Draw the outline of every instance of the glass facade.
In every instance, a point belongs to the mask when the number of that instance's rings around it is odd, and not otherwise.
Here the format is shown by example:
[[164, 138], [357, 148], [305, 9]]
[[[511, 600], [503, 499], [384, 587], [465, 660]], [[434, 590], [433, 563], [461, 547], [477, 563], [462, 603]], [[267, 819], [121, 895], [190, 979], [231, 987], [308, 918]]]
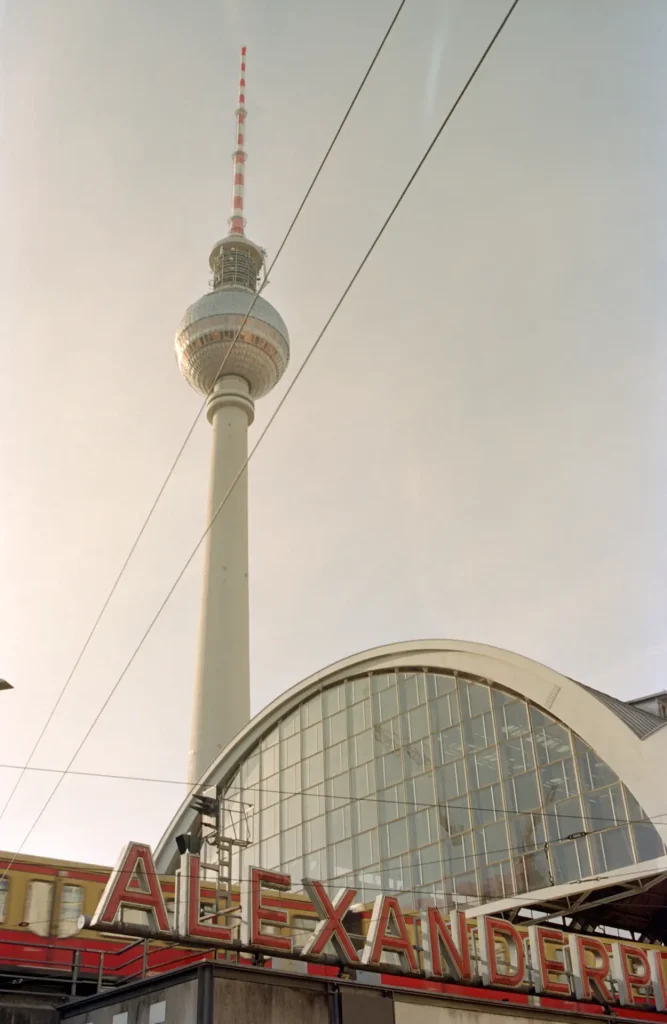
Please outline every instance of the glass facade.
[[251, 805], [251, 846], [234, 856], [233, 876], [246, 877], [249, 864], [288, 872], [296, 889], [304, 876], [359, 889], [360, 900], [371, 900], [379, 891], [398, 891], [405, 906], [473, 904], [637, 863], [666, 852], [657, 831], [619, 778], [582, 739], [541, 709], [487, 681], [439, 672], [399, 670], [356, 677], [310, 696], [266, 735], [224, 787], [230, 798]]

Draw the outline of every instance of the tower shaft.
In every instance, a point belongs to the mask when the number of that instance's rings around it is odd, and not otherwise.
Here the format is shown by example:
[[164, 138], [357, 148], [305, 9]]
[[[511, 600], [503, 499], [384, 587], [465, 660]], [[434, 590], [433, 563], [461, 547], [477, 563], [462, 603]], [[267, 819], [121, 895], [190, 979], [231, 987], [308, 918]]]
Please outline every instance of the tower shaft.
[[208, 260], [213, 276], [213, 289], [188, 307], [177, 331], [175, 345], [179, 367], [186, 380], [206, 398], [207, 415], [213, 429], [212, 459], [200, 624], [187, 780], [194, 785], [250, 719], [248, 539], [248, 429], [254, 418], [254, 401], [269, 392], [281, 379], [289, 360], [289, 337], [286, 325], [274, 307], [258, 291], [258, 279], [264, 263], [264, 250], [245, 235], [244, 207], [246, 50], [243, 46], [236, 123], [236, 144], [229, 234], [214, 244]]
[[218, 383], [208, 402], [207, 413], [213, 429], [212, 458], [207, 523], [213, 521], [205, 541], [202, 600], [189, 758], [188, 782], [195, 783], [225, 747], [250, 720], [248, 543], [248, 484], [246, 464], [248, 452], [248, 428], [255, 412], [247, 383], [239, 377], [225, 376]]

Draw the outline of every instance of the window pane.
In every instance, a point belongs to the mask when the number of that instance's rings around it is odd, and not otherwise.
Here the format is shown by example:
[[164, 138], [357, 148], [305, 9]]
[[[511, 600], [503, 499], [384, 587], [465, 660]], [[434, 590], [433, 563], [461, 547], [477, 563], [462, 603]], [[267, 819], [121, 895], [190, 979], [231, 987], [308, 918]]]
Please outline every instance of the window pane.
[[324, 761], [322, 752], [308, 758], [303, 761], [303, 779], [305, 788], [313, 786], [323, 781], [324, 775]]
[[324, 789], [321, 784], [315, 786], [309, 791], [304, 794], [303, 812], [306, 819], [313, 818], [324, 813], [325, 809]]
[[547, 827], [550, 840], [562, 839], [574, 833], [584, 831], [584, 823], [580, 797], [575, 797], [555, 805], [547, 817]]
[[531, 720], [536, 747], [538, 761], [542, 766], [571, 755], [571, 747], [568, 731], [544, 713], [531, 706], [530, 711]]
[[548, 765], [541, 769], [540, 774], [542, 789], [544, 797], [545, 806], [549, 806], [558, 801], [576, 794], [577, 788], [573, 761], [571, 757]]
[[401, 693], [403, 706], [408, 710], [416, 707], [420, 704], [424, 704], [426, 700], [425, 678], [422, 672], [408, 673], [408, 674], [398, 673], [398, 685]]
[[395, 685], [396, 679], [396, 674], [392, 672], [390, 673], [374, 674], [370, 676], [371, 690], [374, 694], [387, 688]]
[[443, 763], [460, 758], [463, 753], [463, 743], [460, 724], [441, 732], [436, 742], [436, 750], [440, 751], [438, 759], [439, 763]]
[[459, 760], [436, 769], [436, 779], [438, 791], [438, 801], [445, 802], [462, 795], [466, 792], [466, 780], [464, 764], [463, 760]]
[[440, 730], [448, 728], [459, 723], [460, 718], [457, 694], [455, 690], [453, 692], [444, 695], [434, 700], [430, 705], [430, 709], [431, 720], [434, 730]]
[[398, 697], [396, 688], [394, 686], [373, 695], [373, 711], [375, 722], [384, 722], [398, 715]]
[[304, 730], [302, 734], [303, 752], [303, 756], [308, 756], [321, 750], [323, 745], [322, 740], [322, 726], [320, 722]]
[[421, 810], [417, 813], [410, 816], [409, 821], [410, 846], [413, 848], [422, 847], [435, 841], [438, 837], [437, 821], [436, 817], [435, 808]]
[[546, 838], [544, 827], [544, 821], [541, 814], [523, 814], [511, 820], [511, 846], [517, 852], [529, 851], [544, 845]]
[[486, 685], [466, 681], [459, 678], [459, 694], [462, 713], [464, 718], [472, 718], [490, 710], [490, 688]]
[[608, 788], [594, 793], [587, 793], [584, 797], [584, 803], [588, 829], [592, 831], [599, 831], [613, 827], [616, 823], [616, 816], [611, 793]]
[[45, 936], [49, 934], [52, 909], [53, 891], [52, 883], [40, 881], [30, 881], [27, 887], [25, 918], [30, 930], [41, 936]]
[[498, 781], [499, 777], [499, 768], [497, 754], [495, 749], [489, 749], [485, 751], [474, 753], [467, 758], [467, 763], [469, 786], [471, 790], [490, 785]]
[[[407, 852], [408, 848], [408, 840], [406, 823], [405, 819], [399, 819], [382, 828], [386, 830], [388, 839], [389, 847], [387, 852], [382, 851], [382, 857], [390, 857]], [[381, 847], [383, 841], [381, 829]]]
[[523, 701], [513, 698], [509, 695], [495, 689], [492, 694], [496, 722], [496, 726], [499, 739], [508, 739], [517, 737], [529, 731], [529, 722], [527, 705]]
[[0, 925], [5, 922], [7, 915], [9, 880], [3, 877], [0, 881]]
[[349, 760], [348, 741], [344, 741], [329, 748], [326, 753], [327, 776], [329, 777], [340, 774], [348, 770], [349, 766]]
[[306, 849], [310, 851], [316, 850], [326, 846], [325, 818], [323, 814], [305, 823], [304, 828], [304, 838]]
[[302, 707], [302, 718], [304, 726], [309, 726], [321, 721], [322, 717], [322, 696], [320, 693], [306, 702]]
[[323, 704], [325, 716], [330, 716], [339, 711], [345, 707], [345, 698], [344, 685], [338, 685], [323, 692]]
[[574, 742], [578, 768], [583, 790], [592, 790], [616, 783], [619, 779], [616, 775], [598, 756], [590, 747], [576, 736]]
[[352, 735], [356, 735], [371, 727], [371, 720], [370, 699], [365, 699], [353, 706], [350, 710], [350, 730]]
[[370, 729], [356, 736], [351, 742], [351, 749], [350, 754], [353, 764], [356, 766], [363, 764], [372, 760], [374, 755], [373, 734], [373, 730]]
[[600, 837], [604, 853], [607, 870], [611, 870], [629, 865], [634, 861], [630, 840], [629, 828], [625, 826], [601, 833]]
[[418, 864], [418, 875], [416, 880], [416, 884], [421, 885], [425, 885], [442, 881], [443, 876], [439, 848], [437, 844], [423, 848], [419, 853]]
[[472, 811], [473, 821], [478, 825], [485, 825], [505, 816], [505, 812], [502, 801], [501, 786], [498, 784], [478, 791], [474, 794], [472, 799], [469, 798]]
[[351, 834], [351, 823], [350, 806], [346, 805], [327, 812], [327, 819], [329, 835], [333, 841], [349, 838]]
[[358, 702], [365, 698], [369, 697], [370, 693], [370, 681], [368, 676], [364, 676], [347, 682], [347, 700], [348, 706]]
[[377, 833], [373, 830], [357, 835], [354, 839], [354, 850], [357, 867], [364, 867], [376, 863], [378, 856], [378, 850]]
[[445, 879], [463, 873], [474, 867], [475, 862], [472, 833], [468, 832], [442, 842], [441, 846], [443, 857]]
[[300, 712], [297, 710], [284, 718], [281, 723], [282, 737], [287, 738], [293, 736], [299, 731], [300, 723]]
[[481, 863], [493, 863], [507, 858], [509, 845], [505, 821], [501, 821], [475, 832], [475, 842], [476, 852]]
[[375, 792], [376, 787], [374, 767], [370, 762], [352, 770], [351, 775], [353, 794], [357, 797], [364, 797]]
[[404, 813], [404, 804], [399, 805], [399, 792], [398, 787], [394, 786], [378, 792], [379, 816], [381, 822], [386, 822], [398, 817]]
[[435, 796], [432, 773], [429, 773], [416, 776], [406, 782], [406, 800], [416, 808], [435, 804], [436, 800]]
[[300, 735], [296, 734], [283, 741], [283, 762], [285, 767], [296, 764], [300, 759]]
[[554, 880], [557, 884], [575, 880], [591, 874], [590, 863], [585, 840], [579, 840], [553, 844], [550, 849], [552, 857]]
[[447, 835], [452, 836], [456, 835], [461, 832], [467, 831], [470, 827], [470, 815], [467, 797], [449, 802], [440, 808], [439, 818], [441, 826]]
[[304, 869], [306, 877], [313, 878], [320, 880], [327, 877], [326, 858], [326, 850], [323, 849], [306, 855], [304, 859]]
[[405, 773], [408, 777], [421, 774], [433, 764], [431, 751], [430, 738], [428, 737], [404, 745], [404, 754], [403, 765]]
[[290, 861], [302, 855], [302, 831], [301, 826], [289, 829], [282, 833], [282, 863]]
[[345, 710], [342, 710], [325, 719], [324, 725], [325, 727], [325, 741], [327, 746], [338, 743], [345, 739], [347, 735], [347, 714]]
[[378, 780], [379, 784], [385, 787], [393, 785], [398, 783], [402, 780], [403, 774], [402, 762], [400, 752], [388, 754], [379, 759], [378, 766], [380, 774]]
[[259, 753], [254, 753], [246, 759], [242, 765], [241, 772], [241, 776], [243, 788], [247, 789], [255, 787], [259, 783], [260, 777], [259, 767], [260, 765]]
[[471, 752], [484, 749], [495, 742], [493, 729], [492, 718], [490, 712], [475, 718], [464, 720], [464, 740], [466, 752]]
[[279, 746], [275, 745], [268, 748], [262, 752], [262, 777], [265, 779], [277, 773], [279, 766]]
[[524, 772], [535, 767], [535, 760], [532, 739], [529, 735], [526, 735], [504, 744], [500, 747], [502, 768], [502, 774], [504, 778]]
[[437, 674], [427, 674], [426, 678], [427, 692], [429, 701], [447, 694], [456, 693], [456, 677], [439, 673]]
[[527, 889], [544, 888], [550, 882], [548, 861], [544, 851], [538, 851], [523, 858]]
[[407, 734], [405, 738], [407, 742], [414, 742], [429, 735], [429, 725], [426, 705], [422, 705], [409, 712], [404, 722], [407, 722]]
[[[664, 855], [665, 850], [664, 846], [656, 829], [651, 823], [642, 823], [633, 825], [633, 832], [635, 844], [639, 861], [648, 860]], [[3, 919], [0, 914], [0, 921]]]

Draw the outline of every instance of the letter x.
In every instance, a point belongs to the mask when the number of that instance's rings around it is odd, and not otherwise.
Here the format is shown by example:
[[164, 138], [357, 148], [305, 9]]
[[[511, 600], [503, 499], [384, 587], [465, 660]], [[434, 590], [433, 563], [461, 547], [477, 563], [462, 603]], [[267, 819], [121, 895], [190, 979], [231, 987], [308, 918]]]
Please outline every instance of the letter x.
[[303, 949], [303, 955], [320, 956], [330, 940], [333, 944], [336, 952], [343, 960], [353, 963], [359, 962], [358, 954], [343, 924], [343, 918], [357, 895], [357, 889], [340, 889], [332, 902], [329, 898], [321, 882], [309, 879], [303, 879], [303, 885], [320, 919], [319, 923]]

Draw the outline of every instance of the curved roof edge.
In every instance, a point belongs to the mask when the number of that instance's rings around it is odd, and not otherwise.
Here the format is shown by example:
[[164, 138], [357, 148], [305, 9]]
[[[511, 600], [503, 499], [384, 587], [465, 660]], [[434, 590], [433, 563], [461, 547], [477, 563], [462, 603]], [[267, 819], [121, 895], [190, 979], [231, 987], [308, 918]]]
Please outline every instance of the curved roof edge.
[[[316, 672], [289, 689], [259, 712], [219, 755], [190, 792], [214, 786], [234, 771], [235, 767], [277, 722], [310, 695], [355, 675], [401, 667], [420, 667], [446, 671], [455, 670], [492, 681], [543, 708], [588, 742], [625, 783], [649, 816], [667, 815], [667, 801], [662, 807], [660, 782], [666, 747], [663, 737], [667, 735], [658, 727], [641, 735], [616, 705], [626, 705], [524, 656], [488, 645], [466, 641], [436, 639], [400, 642], [373, 648], [344, 658]], [[161, 839], [156, 852], [157, 871], [169, 871], [174, 855], [176, 835], [187, 830], [195, 814], [189, 807], [190, 795], [185, 799]], [[667, 842], [667, 825], [655, 822]], [[642, 712], [653, 719], [658, 717]]]

